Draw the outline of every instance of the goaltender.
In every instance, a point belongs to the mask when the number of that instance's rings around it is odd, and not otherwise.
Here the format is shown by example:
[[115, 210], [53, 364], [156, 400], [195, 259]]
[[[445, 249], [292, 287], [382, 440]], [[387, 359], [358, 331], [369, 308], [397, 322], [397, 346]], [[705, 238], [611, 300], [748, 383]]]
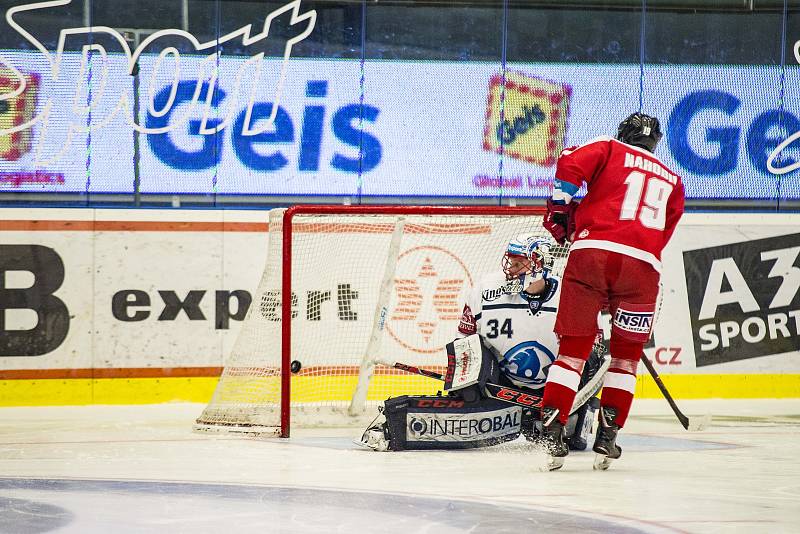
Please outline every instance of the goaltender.
[[[458, 339], [447, 345], [448, 371], [445, 380], [446, 396], [424, 396], [406, 395], [386, 400], [376, 419], [356, 442], [374, 450], [451, 449], [483, 447], [518, 438], [520, 434], [535, 441], [541, 433], [540, 409], [542, 392], [549, 368], [558, 355], [559, 341], [553, 330], [560, 297], [560, 279], [552, 273], [554, 262], [550, 249], [556, 245], [550, 237], [524, 234], [511, 239], [502, 260], [502, 270], [483, 276], [467, 297], [458, 327]], [[594, 396], [599, 388], [604, 373], [602, 335], [598, 334], [597, 342], [585, 367], [578, 394], [566, 430], [568, 444], [574, 451], [586, 448], [598, 399]], [[514, 399], [533, 399], [527, 408]]]

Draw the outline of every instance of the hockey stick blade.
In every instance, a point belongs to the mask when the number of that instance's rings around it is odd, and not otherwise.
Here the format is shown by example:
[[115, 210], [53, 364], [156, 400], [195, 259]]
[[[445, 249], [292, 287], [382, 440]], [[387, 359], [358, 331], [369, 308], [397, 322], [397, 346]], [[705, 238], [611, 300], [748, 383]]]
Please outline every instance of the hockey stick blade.
[[712, 421], [712, 416], [709, 414], [701, 416], [689, 417], [688, 420], [688, 426], [685, 426], [686, 430], [694, 432], [697, 431], [703, 431], [710, 425]]
[[705, 429], [711, 422], [711, 415], [689, 418], [680, 410], [669, 392], [652, 364], [643, 352], [641, 359], [659, 389], [683, 427], [689, 431], [700, 431]]

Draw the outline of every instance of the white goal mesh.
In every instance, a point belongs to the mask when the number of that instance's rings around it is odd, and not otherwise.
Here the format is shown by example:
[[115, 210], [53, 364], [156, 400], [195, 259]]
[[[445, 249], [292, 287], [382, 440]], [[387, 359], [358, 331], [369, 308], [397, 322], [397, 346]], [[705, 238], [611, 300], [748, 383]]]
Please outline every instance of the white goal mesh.
[[[389, 214], [359, 212], [381, 208], [326, 207], [343, 213], [294, 213], [290, 228], [292, 248], [290, 349], [289, 360], [300, 362], [300, 371], [291, 375], [291, 402], [289, 411], [292, 424], [335, 426], [362, 423], [365, 415], [375, 416], [374, 406], [387, 398], [405, 394], [433, 394], [442, 388], [439, 381], [403, 372], [379, 362], [401, 362], [443, 373], [446, 363], [442, 347], [456, 336], [465, 294], [482, 274], [499, 270], [508, 239], [517, 234], [532, 232], [547, 236], [536, 208], [449, 208], [393, 207]], [[267, 265], [249, 311], [211, 401], [194, 428], [201, 430], [235, 430], [254, 433], [288, 433], [288, 427], [281, 431], [282, 375], [281, 310], [283, 223], [285, 209], [270, 211]], [[556, 271], [562, 270], [567, 251], [556, 248]]]

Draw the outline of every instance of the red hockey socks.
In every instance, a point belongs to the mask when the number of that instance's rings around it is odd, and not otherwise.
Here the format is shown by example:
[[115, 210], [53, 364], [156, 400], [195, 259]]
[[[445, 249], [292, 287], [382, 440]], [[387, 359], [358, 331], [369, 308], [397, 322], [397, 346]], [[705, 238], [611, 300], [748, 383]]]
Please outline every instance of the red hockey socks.
[[595, 339], [594, 335], [588, 336], [562, 336], [560, 343], [558, 359], [550, 366], [544, 391], [543, 406], [557, 408], [559, 412], [559, 420], [566, 425], [575, 395], [578, 389], [584, 365], [590, 353]]
[[623, 338], [612, 336], [610, 344], [611, 360], [610, 367], [604, 378], [600, 405], [615, 408], [617, 412], [616, 423], [621, 429], [626, 422], [633, 400], [636, 383], [636, 374], [640, 358], [643, 351], [643, 343], [630, 341]]

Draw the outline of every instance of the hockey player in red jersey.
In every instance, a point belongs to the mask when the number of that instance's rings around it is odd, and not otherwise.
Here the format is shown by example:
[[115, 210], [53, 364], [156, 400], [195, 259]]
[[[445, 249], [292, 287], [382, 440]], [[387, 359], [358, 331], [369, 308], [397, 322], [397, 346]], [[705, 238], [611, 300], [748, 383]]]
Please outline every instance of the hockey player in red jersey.
[[[610, 343], [611, 366], [604, 380], [598, 429], [593, 449], [597, 453], [594, 469], [607, 469], [612, 460], [620, 457], [621, 449], [616, 443], [617, 432], [624, 426], [633, 400], [638, 363], [650, 334], [659, 288], [662, 250], [669, 240], [683, 212], [684, 188], [680, 177], [664, 165], [653, 153], [662, 135], [657, 118], [635, 112], [620, 123], [616, 139], [601, 137], [563, 151], [557, 163], [553, 197], [548, 203], [544, 225], [559, 243], [572, 242], [570, 253], [562, 284], [561, 306], [557, 315], [555, 331], [561, 338], [558, 358], [551, 368], [545, 386], [542, 414], [550, 470], [561, 468], [568, 450], [564, 443], [564, 425], [595, 335], [597, 313], [607, 305], [613, 319]], [[580, 204], [572, 200], [584, 181], [588, 190]]]

